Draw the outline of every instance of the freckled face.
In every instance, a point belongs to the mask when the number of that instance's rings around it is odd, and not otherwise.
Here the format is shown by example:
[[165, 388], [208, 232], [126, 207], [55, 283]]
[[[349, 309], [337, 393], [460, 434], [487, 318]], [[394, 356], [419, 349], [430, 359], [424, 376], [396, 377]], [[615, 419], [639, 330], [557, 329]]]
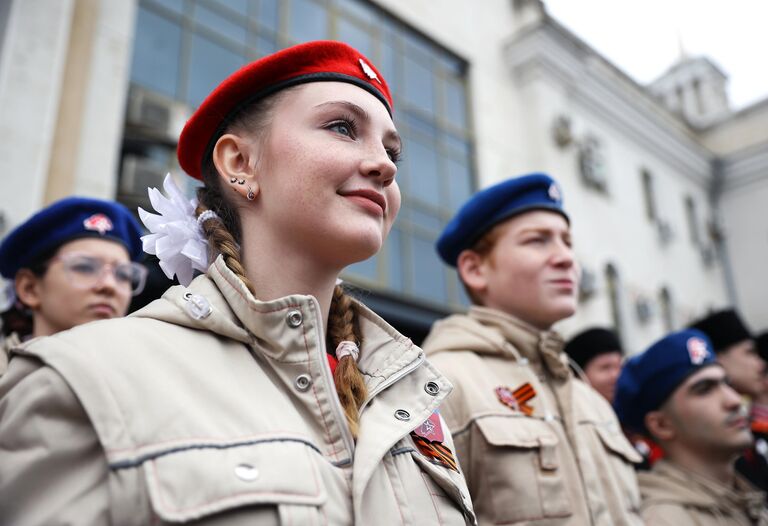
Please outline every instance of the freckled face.
[[574, 260], [569, 223], [559, 214], [547, 211], [531, 211], [512, 218], [504, 225], [505, 230], [497, 241], [483, 264], [485, 279], [485, 291], [484, 304], [515, 316], [541, 329], [547, 329], [556, 322], [572, 315], [575, 311], [578, 274]]
[[262, 222], [271, 229], [270, 234], [287, 243], [291, 243], [316, 261], [340, 267], [363, 260], [375, 254], [381, 247], [400, 208], [400, 193], [395, 178], [397, 170], [395, 162], [401, 147], [393, 122], [383, 104], [370, 93], [351, 84], [338, 82], [314, 82], [291, 90], [275, 104], [266, 138], [262, 143], [257, 172]]

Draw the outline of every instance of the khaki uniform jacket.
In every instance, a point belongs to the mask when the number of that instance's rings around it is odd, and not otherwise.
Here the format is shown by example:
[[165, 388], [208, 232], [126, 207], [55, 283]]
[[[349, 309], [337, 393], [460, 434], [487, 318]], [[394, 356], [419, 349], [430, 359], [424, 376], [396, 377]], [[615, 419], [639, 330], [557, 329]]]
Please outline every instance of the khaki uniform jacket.
[[456, 386], [441, 412], [453, 434], [460, 462], [466, 475], [479, 523], [487, 525], [505, 524], [546, 526], [616, 526], [641, 524], [639, 492], [633, 465], [641, 459], [623, 435], [612, 408], [597, 392], [583, 382], [573, 378], [562, 350], [563, 341], [555, 332], [542, 332], [496, 310], [474, 306], [467, 315], [454, 315], [436, 324], [424, 344], [428, 357]]
[[737, 488], [729, 488], [715, 481], [687, 471], [666, 460], [659, 460], [650, 472], [640, 473], [638, 478], [643, 499], [642, 515], [648, 525], [661, 526], [768, 526], [768, 512], [765, 507], [765, 495], [738, 475], [736, 481]]
[[[257, 302], [219, 257], [206, 276], [197, 277], [189, 288], [173, 287], [161, 298], [128, 318], [90, 323], [18, 348], [0, 387], [0, 525], [111, 524], [119, 526], [191, 523], [198, 525], [316, 525], [471, 524], [475, 521], [463, 475], [421, 453], [410, 433], [438, 410], [452, 385], [424, 358], [424, 352], [363, 306], [360, 318], [363, 341], [359, 363], [370, 394], [361, 412], [359, 438], [354, 444], [339, 403], [327, 361], [319, 306], [313, 297], [295, 295], [268, 302]], [[443, 445], [455, 449], [446, 425]]]
[[11, 349], [20, 345], [21, 341], [16, 332], [10, 334], [0, 341], [0, 378], [6, 371], [8, 366], [8, 362]]

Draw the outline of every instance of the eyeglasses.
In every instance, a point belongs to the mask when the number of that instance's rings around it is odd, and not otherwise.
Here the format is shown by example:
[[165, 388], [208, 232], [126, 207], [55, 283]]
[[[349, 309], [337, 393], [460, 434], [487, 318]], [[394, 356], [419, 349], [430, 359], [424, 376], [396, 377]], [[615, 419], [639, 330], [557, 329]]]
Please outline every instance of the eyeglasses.
[[81, 254], [67, 254], [52, 258], [50, 262], [61, 261], [65, 273], [74, 287], [84, 289], [94, 287], [103, 280], [105, 271], [109, 269], [118, 287], [123, 288], [129, 288], [132, 296], [138, 295], [144, 288], [148, 272], [147, 268], [143, 265], [135, 262], [125, 263], [108, 263], [99, 258]]

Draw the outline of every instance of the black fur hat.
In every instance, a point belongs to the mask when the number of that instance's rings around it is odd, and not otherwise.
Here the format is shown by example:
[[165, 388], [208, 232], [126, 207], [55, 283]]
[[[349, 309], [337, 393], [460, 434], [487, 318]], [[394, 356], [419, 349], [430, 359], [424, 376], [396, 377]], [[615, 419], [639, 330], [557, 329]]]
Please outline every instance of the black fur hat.
[[611, 352], [619, 352], [623, 354], [621, 344], [615, 332], [611, 330], [603, 328], [596, 327], [585, 330], [574, 337], [565, 345], [565, 351], [573, 361], [577, 363], [583, 370], [589, 362], [598, 355]]
[[753, 336], [747, 328], [741, 318], [735, 310], [731, 309], [727, 309], [714, 312], [703, 318], [693, 323], [690, 327], [698, 329], [705, 333], [711, 340], [716, 353], [722, 352], [731, 346], [744, 340], [753, 339]]

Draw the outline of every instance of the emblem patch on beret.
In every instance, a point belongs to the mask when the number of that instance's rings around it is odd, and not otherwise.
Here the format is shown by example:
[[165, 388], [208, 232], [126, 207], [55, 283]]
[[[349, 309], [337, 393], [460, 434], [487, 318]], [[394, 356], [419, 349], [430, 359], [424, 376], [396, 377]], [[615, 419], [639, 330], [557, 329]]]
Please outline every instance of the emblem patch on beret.
[[96, 231], [103, 235], [107, 232], [113, 230], [113, 223], [106, 215], [98, 213], [91, 216], [84, 220], [83, 225], [86, 230]]
[[496, 388], [495, 391], [500, 402], [509, 407], [513, 410], [521, 412], [528, 416], [532, 416], [534, 409], [527, 403], [536, 396], [536, 391], [530, 383], [526, 383], [512, 391], [510, 388], [502, 386]]
[[692, 364], [699, 365], [703, 363], [710, 353], [704, 340], [696, 337], [690, 337], [686, 344], [690, 359]]
[[553, 201], [560, 202], [562, 199], [562, 195], [560, 189], [556, 183], [552, 183], [548, 189], [548, 195]]
[[371, 80], [375, 80], [381, 84], [381, 82], [376, 73], [361, 57], [359, 61], [361, 67], [365, 75], [369, 77]]

